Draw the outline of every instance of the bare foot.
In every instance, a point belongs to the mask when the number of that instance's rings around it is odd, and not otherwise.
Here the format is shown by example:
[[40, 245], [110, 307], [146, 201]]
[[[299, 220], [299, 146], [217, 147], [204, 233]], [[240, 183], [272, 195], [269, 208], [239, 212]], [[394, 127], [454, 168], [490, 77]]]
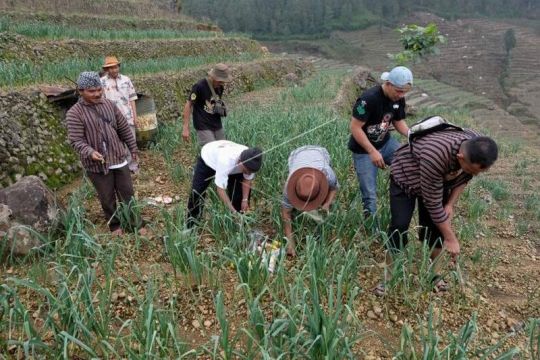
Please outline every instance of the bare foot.
[[122, 229], [120, 228], [117, 229], [111, 232], [111, 235], [114, 237], [119, 237], [123, 235], [124, 234]]

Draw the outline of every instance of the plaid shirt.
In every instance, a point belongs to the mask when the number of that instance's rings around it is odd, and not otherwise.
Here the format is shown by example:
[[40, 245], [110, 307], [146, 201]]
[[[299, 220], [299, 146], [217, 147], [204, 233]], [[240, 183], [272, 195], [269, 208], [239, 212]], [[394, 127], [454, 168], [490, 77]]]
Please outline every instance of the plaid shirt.
[[[83, 166], [87, 172], [108, 174], [109, 167], [120, 164], [126, 160], [127, 154], [125, 147], [126, 144], [129, 150], [133, 154], [137, 153], [137, 147], [135, 139], [125, 118], [117, 107], [110, 101], [103, 98], [99, 104], [90, 104], [81, 98], [66, 114], [66, 118], [69, 142], [79, 155]], [[105, 163], [92, 160], [91, 156], [94, 151], [101, 153], [105, 159]]]

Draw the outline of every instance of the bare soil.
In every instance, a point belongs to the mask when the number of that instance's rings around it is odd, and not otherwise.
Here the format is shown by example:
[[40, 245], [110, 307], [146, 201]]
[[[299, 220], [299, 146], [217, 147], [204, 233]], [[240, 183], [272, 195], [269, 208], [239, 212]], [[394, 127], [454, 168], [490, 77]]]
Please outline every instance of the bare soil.
[[[540, 247], [538, 222], [525, 209], [524, 202], [539, 186], [540, 163], [534, 161], [521, 176], [515, 176], [515, 165], [525, 155], [537, 160], [540, 153], [537, 148], [525, 145], [521, 150], [503, 155], [495, 167], [485, 176], [491, 180], [501, 179], [509, 184], [512, 211], [508, 214], [504, 212], [507, 202], [492, 201], [487, 214], [482, 220], [484, 228], [476, 236], [476, 240], [463, 245], [463, 286], [453, 283], [454, 288], [450, 292], [441, 294], [424, 294], [413, 308], [398, 297], [379, 298], [370, 293], [382, 276], [383, 250], [377, 246], [364, 255], [372, 258], [374, 265], [360, 272], [360, 282], [364, 288], [355, 305], [355, 313], [363, 323], [365, 335], [357, 348], [364, 350], [366, 359], [390, 359], [398, 344], [402, 324], [408, 323], [417, 331], [423, 331], [420, 319], [425, 321], [430, 303], [435, 305], [436, 319], [446, 331], [457, 332], [474, 312], [478, 312], [479, 343], [494, 344], [505, 336], [509, 336], [506, 348], [515, 345], [525, 348], [527, 340], [523, 327], [528, 318], [540, 316]], [[213, 302], [214, 293], [211, 285], [196, 287], [189, 279], [173, 276], [174, 272], [164, 254], [159, 221], [159, 208], [148, 207], [144, 215], [149, 218], [158, 219], [152, 230], [154, 234], [138, 248], [133, 247], [117, 261], [118, 276], [141, 283], [139, 296], [143, 296], [145, 288], [139, 274], [145, 274], [143, 278], [170, 276], [174, 286], [159, 288], [159, 297], [163, 304], [176, 298], [184, 337], [194, 345], [201, 345], [207, 342], [210, 336], [219, 332]], [[168, 208], [186, 203], [189, 184], [173, 182], [159, 153], [145, 150], [141, 156], [141, 172], [134, 181], [138, 199], [167, 195], [177, 199]], [[219, 275], [219, 281], [224, 284], [226, 305], [233, 329], [238, 329], [245, 325], [247, 311], [237, 288], [238, 282], [234, 269], [225, 269]], [[123, 290], [117, 289], [116, 314], [124, 320], [137, 312], [137, 301]], [[232, 107], [247, 103], [264, 103], [272, 100], [279, 92], [274, 88], [242, 95], [233, 102]], [[101, 211], [96, 199], [92, 198], [86, 205], [89, 220], [98, 225], [99, 232], [107, 233], [101, 217]], [[179, 149], [177, 153], [178, 162], [188, 169], [192, 166], [193, 160], [186, 149]], [[78, 183], [59, 191], [60, 199], [64, 202]], [[531, 219], [526, 231], [517, 232], [519, 218]], [[210, 249], [213, 245], [213, 238], [204, 235], [199, 246]], [[467, 213], [461, 206], [455, 221], [466, 221]], [[189, 300], [185, 293], [195, 294], [199, 301], [195, 307]], [[524, 179], [530, 183], [529, 190], [522, 190]], [[294, 260], [288, 260], [287, 266], [294, 266]], [[133, 243], [129, 238], [124, 240], [128, 244]], [[488, 199], [489, 192], [482, 190]], [[16, 273], [25, 270], [13, 269]]]

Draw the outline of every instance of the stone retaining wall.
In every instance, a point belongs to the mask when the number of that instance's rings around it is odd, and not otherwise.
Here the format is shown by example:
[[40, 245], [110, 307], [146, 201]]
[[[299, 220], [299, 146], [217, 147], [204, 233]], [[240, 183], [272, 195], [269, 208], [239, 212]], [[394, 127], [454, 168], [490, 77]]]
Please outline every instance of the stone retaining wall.
[[375, 77], [371, 73], [370, 69], [359, 66], [353, 69], [353, 75], [347, 78], [343, 83], [333, 103], [334, 108], [338, 114], [346, 114], [345, 119], [349, 120], [350, 118], [352, 106], [363, 91], [374, 86], [378, 83]]
[[[218, 26], [213, 24], [197, 22], [193, 20], [159, 19], [152, 18], [118, 17], [96, 16], [80, 14], [64, 14], [42, 13], [14, 12], [6, 12], [1, 15], [14, 22], [19, 23], [41, 22], [82, 29], [121, 30], [138, 30], [161, 29], [184, 31], [188, 30], [207, 31], [221, 32]], [[128, 15], [133, 17], [133, 14]]]
[[[156, 101], [158, 119], [168, 121], [176, 119], [180, 116], [189, 91], [194, 83], [206, 76], [208, 66], [176, 74], [146, 76], [133, 79], [138, 91], [152, 95]], [[310, 64], [290, 59], [268, 59], [249, 63], [232, 65], [233, 81], [226, 86], [225, 97], [230, 94], [252, 91], [259, 83], [274, 84], [282, 82], [286, 74], [293, 73], [302, 78], [312, 71]]]
[[256, 41], [245, 38], [225, 38], [221, 37], [213, 38], [191, 39], [156, 40], [155, 39], [139, 40], [92, 41], [71, 39], [65, 40], [41, 41], [30, 39], [24, 36], [4, 32], [0, 34], [0, 61], [25, 61], [40, 64], [48, 62], [56, 62], [79, 58], [99, 58], [111, 53], [125, 61], [132, 59], [148, 59], [166, 57], [195, 56], [204, 56], [239, 55], [245, 53], [262, 54], [261, 46]]
[[35, 91], [23, 93], [15, 92], [0, 96], [0, 186], [6, 186], [10, 185], [25, 175], [37, 175], [53, 188], [70, 181], [79, 170], [78, 159], [67, 142], [66, 131], [61, 119], [62, 115], [60, 110], [49, 103], [44, 95]]

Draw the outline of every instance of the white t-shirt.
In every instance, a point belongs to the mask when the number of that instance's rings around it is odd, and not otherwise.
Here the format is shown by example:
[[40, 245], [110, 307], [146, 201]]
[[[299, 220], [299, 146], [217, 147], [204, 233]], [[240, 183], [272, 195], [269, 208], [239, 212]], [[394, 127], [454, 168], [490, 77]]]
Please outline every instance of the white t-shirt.
[[[241, 153], [249, 147], [226, 140], [219, 140], [208, 143], [202, 147], [201, 156], [206, 165], [216, 171], [215, 178], [215, 185], [222, 189], [227, 189], [228, 175], [243, 173], [238, 165], [238, 161]], [[253, 180], [256, 174], [244, 174], [244, 178], [248, 180]]]

